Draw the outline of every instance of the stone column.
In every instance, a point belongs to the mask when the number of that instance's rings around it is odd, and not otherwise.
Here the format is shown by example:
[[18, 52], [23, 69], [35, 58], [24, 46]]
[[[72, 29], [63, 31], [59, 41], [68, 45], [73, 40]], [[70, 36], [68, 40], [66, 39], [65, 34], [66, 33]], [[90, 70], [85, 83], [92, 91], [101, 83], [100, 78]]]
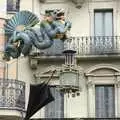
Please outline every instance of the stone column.
[[88, 90], [88, 97], [87, 102], [88, 100], [87, 104], [88, 102], [88, 117], [92, 117], [91, 118], [95, 117], [95, 85], [93, 81], [93, 77], [88, 77], [88, 84], [87, 82]]

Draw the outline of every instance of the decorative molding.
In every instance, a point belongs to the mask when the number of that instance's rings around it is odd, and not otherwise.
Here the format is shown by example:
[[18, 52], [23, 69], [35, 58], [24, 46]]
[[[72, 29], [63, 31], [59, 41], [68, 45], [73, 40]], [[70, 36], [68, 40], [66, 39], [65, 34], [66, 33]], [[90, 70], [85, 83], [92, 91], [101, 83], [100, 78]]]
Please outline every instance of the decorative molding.
[[[49, 78], [50, 77], [52, 73], [50, 74], [46, 74], [46, 75], [39, 73], [35, 73], [34, 76], [36, 79], [43, 78]], [[53, 78], [59, 78], [59, 76], [60, 75], [57, 74], [53, 75]]]
[[116, 80], [115, 84], [117, 88], [120, 88], [120, 76], [116, 76]]
[[87, 83], [87, 87], [89, 88], [93, 88], [95, 85], [95, 83], [91, 80], [90, 79]]
[[88, 73], [90, 74], [85, 74], [86, 76], [97, 77], [110, 77], [115, 75], [117, 74], [108, 74], [110, 73], [106, 74], [92, 74]]
[[76, 8], [80, 9], [82, 6], [84, 2], [84, 0], [70, 0], [75, 4]]
[[67, 0], [39, 0], [41, 4], [42, 3], [51, 3], [49, 4], [56, 3], [60, 3], [67, 2]]
[[69, 71], [73, 72], [82, 73], [83, 69], [81, 68], [79, 67], [81, 66], [73, 65], [69, 65], [71, 66], [63, 64], [61, 68], [59, 68], [59, 71], [62, 72]]
[[118, 81], [116, 85], [119, 89], [120, 87], [120, 81]]
[[49, 66], [51, 67], [47, 67], [42, 73], [38, 72], [34, 73], [34, 77], [37, 79], [42, 78], [46, 78], [50, 77], [54, 70], [55, 71], [56, 69], [55, 75], [54, 73], [53, 78], [58, 78], [60, 76], [58, 75], [59, 69], [54, 66]]
[[40, 2], [41, 3], [45, 3], [47, 1], [45, 0], [39, 0]]
[[91, 67], [85, 71], [86, 76], [88, 74], [89, 74], [94, 71], [98, 69], [104, 69], [102, 68], [111, 69], [119, 73], [120, 73], [120, 69], [119, 69], [115, 66], [111, 64], [98, 64], [96, 65]]
[[115, 84], [117, 88], [120, 88], [120, 81], [117, 81]]

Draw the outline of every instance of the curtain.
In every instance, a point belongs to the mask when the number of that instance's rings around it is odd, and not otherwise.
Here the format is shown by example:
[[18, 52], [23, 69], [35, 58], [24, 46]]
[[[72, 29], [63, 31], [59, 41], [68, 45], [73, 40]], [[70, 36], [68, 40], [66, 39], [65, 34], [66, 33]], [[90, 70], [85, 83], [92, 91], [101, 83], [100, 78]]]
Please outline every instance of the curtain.
[[104, 52], [108, 51], [107, 52], [111, 50], [113, 46], [113, 43], [111, 35], [112, 37], [113, 35], [113, 16], [112, 11], [95, 11], [94, 18], [94, 35], [96, 36], [100, 36], [95, 38], [97, 39], [94, 39], [94, 43], [96, 52], [100, 52], [100, 53]]
[[55, 86], [51, 86], [51, 88], [50, 89], [52, 94], [55, 99], [54, 101], [48, 104], [45, 108], [45, 118], [63, 118], [64, 116], [64, 94], [58, 90]]
[[106, 86], [100, 85], [98, 86], [96, 86], [95, 89], [95, 96], [96, 100], [95, 98], [96, 104], [95, 104], [96, 106], [96, 117], [99, 118], [110, 118], [115, 117], [115, 95], [114, 86], [110, 85]]

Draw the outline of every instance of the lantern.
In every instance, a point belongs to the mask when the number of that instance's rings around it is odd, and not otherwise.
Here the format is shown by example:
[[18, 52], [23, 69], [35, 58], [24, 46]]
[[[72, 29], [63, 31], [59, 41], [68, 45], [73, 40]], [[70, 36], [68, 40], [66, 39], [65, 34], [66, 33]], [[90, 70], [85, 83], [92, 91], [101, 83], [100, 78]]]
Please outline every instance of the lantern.
[[79, 91], [79, 71], [76, 66], [75, 57], [75, 55], [76, 51], [72, 50], [66, 50], [63, 52], [65, 56], [65, 64], [63, 65], [61, 70], [60, 71], [60, 90], [66, 92], [70, 93], [71, 92], [75, 92]]

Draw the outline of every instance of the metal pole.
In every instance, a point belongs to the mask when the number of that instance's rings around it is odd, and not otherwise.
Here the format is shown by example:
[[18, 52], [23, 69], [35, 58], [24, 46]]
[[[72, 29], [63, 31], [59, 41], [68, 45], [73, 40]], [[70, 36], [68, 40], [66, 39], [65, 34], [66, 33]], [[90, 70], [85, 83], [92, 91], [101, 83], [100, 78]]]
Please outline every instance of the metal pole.
[[21, 120], [24, 120], [23, 111], [21, 111]]
[[17, 57], [16, 66], [16, 80], [18, 80], [18, 71], [19, 73], [18, 68], [18, 62], [19, 62]]
[[6, 67], [7, 63], [4, 62], [4, 66], [3, 77], [5, 80], [6, 76], [6, 69], [7, 65]]
[[7, 67], [6, 72], [6, 79], [8, 79], [8, 64], [7, 62], [6, 67]]

